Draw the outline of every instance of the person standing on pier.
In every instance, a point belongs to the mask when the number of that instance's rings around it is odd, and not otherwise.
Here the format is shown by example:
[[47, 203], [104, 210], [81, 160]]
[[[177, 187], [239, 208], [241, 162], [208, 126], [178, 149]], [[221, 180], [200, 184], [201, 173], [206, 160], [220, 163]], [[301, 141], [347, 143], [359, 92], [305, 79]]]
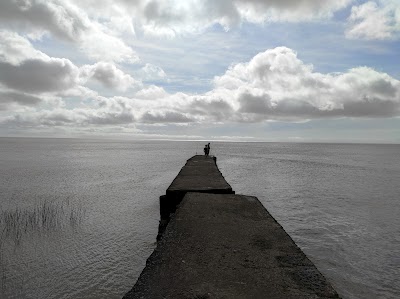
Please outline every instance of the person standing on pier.
[[209, 143], [205, 145], [204, 150], [205, 155], [208, 156], [210, 151], [210, 143]]

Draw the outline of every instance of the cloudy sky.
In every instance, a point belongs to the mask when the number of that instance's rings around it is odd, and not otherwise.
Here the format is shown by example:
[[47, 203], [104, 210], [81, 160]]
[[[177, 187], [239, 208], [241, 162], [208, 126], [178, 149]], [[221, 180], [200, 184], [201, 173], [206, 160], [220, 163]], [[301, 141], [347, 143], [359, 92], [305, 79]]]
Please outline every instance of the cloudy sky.
[[400, 0], [202, 0], [0, 0], [0, 136], [91, 137], [147, 139], [262, 141], [371, 142], [400, 143]]

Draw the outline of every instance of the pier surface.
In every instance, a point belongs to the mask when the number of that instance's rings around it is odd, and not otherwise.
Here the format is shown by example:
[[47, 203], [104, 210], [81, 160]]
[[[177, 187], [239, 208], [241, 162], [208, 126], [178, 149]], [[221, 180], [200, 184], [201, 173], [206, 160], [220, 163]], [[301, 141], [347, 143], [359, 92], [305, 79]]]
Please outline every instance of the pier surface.
[[[338, 298], [337, 293], [312, 263], [262, 205], [256, 197], [243, 195], [204, 193], [186, 191], [183, 199], [170, 220], [156, 248], [147, 261], [146, 266], [132, 290], [127, 293], [124, 298], [275, 298]], [[187, 186], [183, 183], [187, 178], [177, 178], [182, 174], [190, 176], [190, 168], [186, 168], [174, 181], [169, 188], [180, 191], [177, 187], [187, 190]], [[211, 158], [188, 160], [194, 163], [209, 163]], [[207, 165], [197, 165], [194, 171], [198, 171]], [[207, 176], [207, 172], [201, 175]], [[219, 180], [223, 178], [221, 174]]]
[[222, 194], [230, 194], [234, 193], [230, 185], [226, 181], [219, 170], [216, 164], [216, 158], [202, 155], [196, 155], [188, 160], [166, 191], [166, 195], [160, 197], [160, 210], [161, 220], [168, 222], [170, 214], [175, 212], [176, 207], [181, 201], [187, 192], [196, 192]]
[[226, 181], [219, 170], [216, 164], [216, 158], [202, 155], [196, 155], [188, 160], [177, 176], [173, 181], [167, 190], [167, 195], [171, 193], [201, 192], [210, 193], [221, 193], [223, 194], [232, 193], [232, 188]]

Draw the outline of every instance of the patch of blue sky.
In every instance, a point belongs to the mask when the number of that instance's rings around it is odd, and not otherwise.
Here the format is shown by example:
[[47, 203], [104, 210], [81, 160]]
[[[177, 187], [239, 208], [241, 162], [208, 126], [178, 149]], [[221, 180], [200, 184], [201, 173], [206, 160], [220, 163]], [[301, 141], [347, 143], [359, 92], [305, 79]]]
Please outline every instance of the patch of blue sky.
[[388, 73], [394, 76], [398, 75], [398, 67], [392, 63], [398, 59], [399, 47], [399, 41], [374, 41], [352, 40], [346, 39], [344, 34], [345, 28], [344, 23], [328, 21], [324, 23], [280, 23], [268, 24], [263, 27], [252, 24], [243, 25], [239, 33], [243, 42], [240, 49], [236, 49], [242, 53], [247, 53], [250, 57], [261, 51], [279, 46], [285, 46], [295, 50], [298, 54], [298, 58], [307, 64], [312, 64], [315, 71], [324, 73], [337, 72], [344, 72], [349, 69], [359, 66], [368, 66]]
[[76, 44], [51, 37], [48, 35], [44, 35], [41, 39], [37, 40], [30, 40], [34, 48], [46, 54], [51, 57], [58, 58], [66, 58], [76, 65], [79, 66], [92, 63], [85, 54], [81, 52]]
[[344, 72], [351, 68], [362, 66], [368, 66], [391, 75], [397, 78], [399, 72], [398, 67], [393, 64], [396, 59], [399, 47], [398, 41], [361, 41], [349, 40], [345, 38], [344, 33], [345, 27], [342, 22], [327, 21], [323, 23], [275, 23], [260, 25], [245, 23], [239, 27], [226, 31], [221, 26], [217, 25], [211, 27], [201, 34], [183, 36], [179, 36], [174, 39], [168, 39], [143, 37], [135, 43], [135, 47], [140, 57], [142, 62], [154, 64], [162, 68], [166, 73], [170, 81], [161, 85], [169, 92], [204, 92], [212, 88], [212, 79], [216, 76], [224, 74], [231, 64], [248, 61], [257, 54], [266, 50], [280, 46], [286, 46], [298, 52], [298, 56], [304, 63], [313, 65], [315, 71], [324, 73], [339, 72]]
[[[388, 41], [373, 41], [349, 40], [344, 37], [345, 22], [350, 12], [350, 7], [336, 12], [334, 19], [323, 22], [293, 23], [266, 23], [261, 25], [246, 23], [227, 31], [217, 24], [207, 29], [200, 34], [178, 36], [173, 39], [156, 37], [140, 36], [130, 42], [133, 49], [138, 53], [140, 60], [137, 64], [126, 64], [120, 63], [121, 68], [128, 73], [132, 74], [145, 64], [150, 63], [160, 67], [166, 72], [168, 80], [143, 80], [147, 84], [155, 84], [161, 86], [168, 92], [202, 93], [211, 90], [213, 77], [224, 74], [231, 64], [248, 61], [257, 54], [266, 50], [280, 46], [285, 46], [297, 51], [299, 57], [304, 63], [313, 65], [315, 71], [324, 73], [337, 72], [344, 72], [351, 68], [362, 66], [371, 67], [381, 72], [385, 72], [396, 78], [400, 78], [400, 71], [396, 63], [400, 49], [400, 42], [394, 40]], [[52, 57], [66, 57], [79, 66], [85, 64], [93, 63], [84, 54], [80, 52], [77, 45], [57, 40], [45, 36], [40, 40], [32, 41], [33, 46]]]

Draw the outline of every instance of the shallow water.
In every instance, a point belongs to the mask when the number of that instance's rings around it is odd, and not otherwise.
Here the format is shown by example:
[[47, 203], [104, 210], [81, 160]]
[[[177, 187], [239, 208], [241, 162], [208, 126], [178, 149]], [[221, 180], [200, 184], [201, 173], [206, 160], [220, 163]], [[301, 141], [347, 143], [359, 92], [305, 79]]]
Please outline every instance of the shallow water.
[[[18, 238], [10, 231], [2, 229], [0, 262], [1, 298], [119, 298], [132, 287], [154, 247], [159, 217], [158, 200], [189, 157], [202, 151], [203, 142], [126, 141], [59, 139], [0, 138], [0, 209], [13, 214], [18, 209], [29, 214], [45, 202], [54, 206], [48, 213], [55, 214], [60, 224], [47, 227], [36, 226], [20, 233]], [[257, 196], [344, 298], [399, 298], [400, 286], [397, 278], [400, 274], [400, 225], [398, 215], [400, 211], [400, 145], [296, 144], [272, 143], [221, 143], [213, 142], [210, 153], [217, 156], [220, 170], [236, 192]], [[79, 214], [79, 221], [73, 223], [69, 221], [71, 210]], [[64, 213], [58, 212], [60, 206], [66, 206]]]

